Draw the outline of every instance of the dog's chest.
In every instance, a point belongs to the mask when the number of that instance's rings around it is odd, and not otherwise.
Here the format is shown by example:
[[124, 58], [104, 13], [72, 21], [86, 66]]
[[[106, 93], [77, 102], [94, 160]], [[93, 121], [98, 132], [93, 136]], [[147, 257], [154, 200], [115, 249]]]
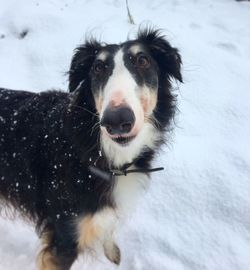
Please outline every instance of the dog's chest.
[[112, 239], [113, 233], [120, 222], [118, 221], [122, 220], [132, 213], [136, 206], [136, 202], [145, 189], [148, 183], [149, 178], [146, 174], [140, 173], [132, 173], [125, 176], [118, 176], [115, 181], [114, 189], [111, 195], [115, 205], [114, 209], [110, 207], [105, 207], [101, 210], [97, 212], [93, 215], [88, 215], [81, 218], [77, 220], [78, 228], [78, 237], [79, 248], [82, 249], [87, 246], [92, 246], [98, 240], [104, 243], [108, 239]]
[[116, 180], [114, 188], [112, 194], [113, 199], [118, 213], [122, 215], [126, 215], [131, 213], [136, 206], [136, 203], [138, 199], [147, 186], [149, 179], [149, 178], [146, 174], [142, 173], [132, 173], [125, 176], [118, 176]]

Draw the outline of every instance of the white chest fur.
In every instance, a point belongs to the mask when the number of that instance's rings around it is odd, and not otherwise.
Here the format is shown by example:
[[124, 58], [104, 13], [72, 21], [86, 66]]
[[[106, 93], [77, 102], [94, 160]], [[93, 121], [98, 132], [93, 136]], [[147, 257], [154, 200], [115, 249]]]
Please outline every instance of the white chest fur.
[[131, 213], [136, 206], [137, 201], [140, 196], [141, 195], [143, 190], [147, 187], [149, 179], [149, 178], [146, 174], [142, 173], [132, 173], [125, 176], [119, 176], [117, 177], [113, 192], [113, 198], [117, 208], [118, 214], [122, 215], [126, 215]]

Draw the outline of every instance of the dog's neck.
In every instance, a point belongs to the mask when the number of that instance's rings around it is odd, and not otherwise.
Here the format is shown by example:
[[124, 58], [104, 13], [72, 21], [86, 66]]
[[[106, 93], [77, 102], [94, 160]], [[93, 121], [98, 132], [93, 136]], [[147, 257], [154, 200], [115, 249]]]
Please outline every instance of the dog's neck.
[[90, 159], [90, 164], [88, 167], [90, 172], [95, 176], [99, 178], [108, 182], [112, 182], [116, 176], [126, 176], [127, 174], [136, 173], [141, 173], [150, 174], [148, 173], [159, 171], [165, 169], [162, 167], [151, 168], [150, 164], [153, 156], [153, 152], [149, 150], [147, 155], [143, 156], [145, 157], [140, 157], [140, 156], [129, 163], [126, 163], [119, 167], [115, 167], [111, 165], [102, 166], [104, 165], [102, 164], [109, 164], [103, 160], [102, 163], [100, 159], [106, 159], [102, 154], [97, 161], [93, 162]]
[[131, 173], [146, 173], [146, 174], [157, 171], [164, 170], [164, 168], [162, 167], [139, 169], [129, 169], [129, 167], [133, 164], [129, 163], [131, 164], [125, 164], [122, 169], [112, 169], [104, 170], [92, 165], [89, 166], [89, 168], [90, 172], [99, 178], [109, 182], [113, 181], [114, 177], [118, 176], [122, 176], [122, 175], [126, 176]]

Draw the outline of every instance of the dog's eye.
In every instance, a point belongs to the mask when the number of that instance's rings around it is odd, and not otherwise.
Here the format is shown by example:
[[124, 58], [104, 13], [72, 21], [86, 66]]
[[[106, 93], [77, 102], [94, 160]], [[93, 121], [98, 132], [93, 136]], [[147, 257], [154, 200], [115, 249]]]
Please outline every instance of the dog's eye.
[[96, 62], [93, 67], [94, 72], [98, 74], [103, 72], [105, 68], [105, 64], [101, 61], [100, 60]]
[[150, 63], [150, 62], [149, 58], [145, 55], [143, 54], [139, 54], [137, 57], [136, 61], [136, 65], [139, 67], [145, 68], [149, 67]]

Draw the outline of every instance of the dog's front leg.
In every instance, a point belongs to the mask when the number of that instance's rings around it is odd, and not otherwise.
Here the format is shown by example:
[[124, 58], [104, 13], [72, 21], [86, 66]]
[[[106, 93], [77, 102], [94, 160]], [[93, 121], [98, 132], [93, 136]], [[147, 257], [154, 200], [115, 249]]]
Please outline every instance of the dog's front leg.
[[115, 243], [115, 242], [110, 239], [111, 240], [106, 240], [103, 245], [104, 251], [105, 256], [112, 262], [118, 265], [120, 264], [121, 256], [120, 250], [118, 246]]
[[64, 225], [61, 229], [61, 225], [57, 230], [53, 229], [49, 229], [42, 234], [42, 240], [43, 248], [40, 253], [38, 257], [38, 270], [69, 270], [77, 257], [78, 253], [77, 248], [77, 244], [72, 236], [67, 230], [67, 226]]
[[55, 248], [55, 250], [51, 249], [45, 249], [40, 252], [38, 260], [38, 270], [70, 270], [71, 267], [76, 257], [74, 256], [72, 256], [71, 252], [67, 252], [59, 254]]
[[85, 216], [79, 220], [78, 231], [78, 246], [81, 251], [90, 248], [94, 248], [96, 243], [100, 243], [103, 247], [105, 256], [112, 262], [116, 264], [120, 264], [120, 250], [113, 240], [113, 233], [117, 224], [118, 220], [117, 214], [114, 209], [107, 207], [91, 215], [90, 214]]

